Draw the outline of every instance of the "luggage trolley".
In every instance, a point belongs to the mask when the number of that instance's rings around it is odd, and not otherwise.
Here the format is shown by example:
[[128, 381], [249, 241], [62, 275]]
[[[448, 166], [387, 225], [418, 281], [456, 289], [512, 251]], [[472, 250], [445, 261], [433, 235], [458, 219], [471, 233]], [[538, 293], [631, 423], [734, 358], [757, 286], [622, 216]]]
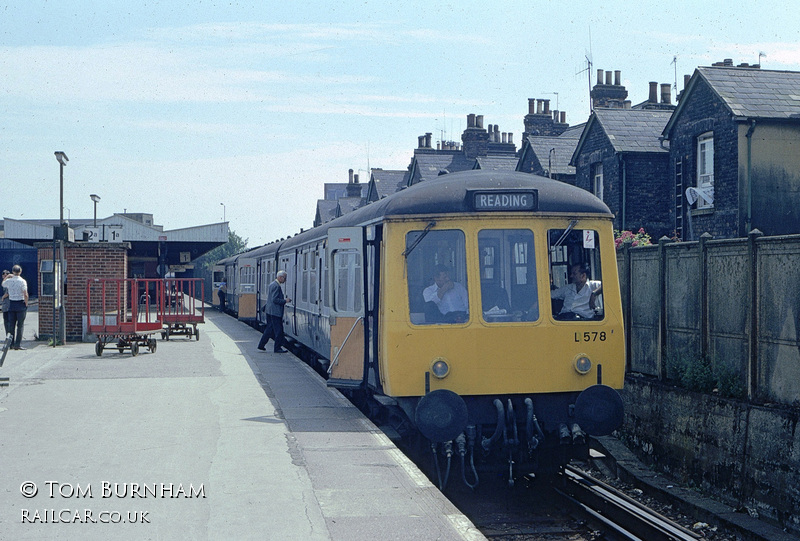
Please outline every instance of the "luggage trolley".
[[204, 280], [199, 278], [186, 279], [166, 278], [164, 282], [164, 297], [162, 305], [162, 322], [164, 326], [161, 335], [162, 339], [169, 340], [170, 336], [182, 335], [199, 340], [199, 331], [197, 327], [197, 323], [204, 323]]
[[113, 342], [120, 353], [129, 348], [133, 356], [138, 355], [140, 346], [148, 348], [151, 353], [156, 352], [157, 342], [150, 335], [161, 331], [163, 311], [159, 305], [163, 303], [163, 281], [159, 279], [88, 279], [87, 284], [87, 331], [98, 336], [95, 346], [96, 356], [101, 356], [104, 348]]

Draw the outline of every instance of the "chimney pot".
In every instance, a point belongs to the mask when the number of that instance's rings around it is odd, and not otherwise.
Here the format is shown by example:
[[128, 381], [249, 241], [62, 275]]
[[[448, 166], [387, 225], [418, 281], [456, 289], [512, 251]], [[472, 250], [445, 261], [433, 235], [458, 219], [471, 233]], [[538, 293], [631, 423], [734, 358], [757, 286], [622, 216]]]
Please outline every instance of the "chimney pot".
[[560, 120], [562, 124], [566, 123], [566, 112], [562, 111], [560, 113]]
[[502, 132], [502, 143], [507, 143], [507, 134], [506, 132]]
[[671, 104], [671, 85], [668, 83], [661, 83], [661, 100], [662, 104]]
[[467, 116], [467, 120], [468, 122], [467, 127], [470, 128], [475, 127], [475, 114], [468, 114]]
[[488, 130], [489, 138], [489, 142], [493, 142], [494, 141], [493, 136], [493, 126], [492, 124], [488, 124]]
[[612, 83], [612, 72], [610, 71], [606, 71], [605, 74], [605, 84], [607, 85], [611, 85]]
[[353, 179], [353, 183], [355, 184], [359, 184], [359, 176], [358, 174], [354, 174]]
[[418, 136], [418, 148], [423, 148], [424, 146], [424, 136], [420, 135], [422, 136]]
[[541, 99], [537, 99], [536, 102], [537, 102], [537, 106], [536, 113], [538, 114], [542, 114], [542, 101]]
[[597, 69], [597, 85], [602, 85], [603, 83], [603, 70], [601, 69]]
[[509, 144], [513, 144], [513, 133], [509, 132], [508, 135], [508, 142]]
[[621, 71], [619, 70], [615, 70], [614, 73], [614, 83], [617, 87], [621, 85]]
[[354, 170], [353, 169], [349, 169], [349, 183], [353, 183], [354, 174]]
[[687, 74], [685, 74], [684, 77], [684, 89], [687, 87], [691, 78], [691, 75]]
[[483, 119], [484, 119], [483, 115], [477, 115], [476, 118], [476, 127], [480, 129], [483, 129]]
[[544, 105], [544, 113], [549, 115], [550, 113], [550, 101], [549, 99], [545, 99], [544, 101], [543, 99]]
[[431, 142], [432, 132], [431, 134], [430, 132], [425, 134], [425, 148], [431, 148]]
[[658, 83], [650, 81], [649, 86], [649, 97], [648, 102], [653, 103], [658, 103], [658, 98], [657, 94], [658, 90]]
[[529, 108], [528, 114], [535, 114], [535, 98], [529, 98], [528, 101], [528, 110]]
[[631, 100], [625, 100], [623, 103], [623, 108], [626, 109], [631, 109], [632, 104]]

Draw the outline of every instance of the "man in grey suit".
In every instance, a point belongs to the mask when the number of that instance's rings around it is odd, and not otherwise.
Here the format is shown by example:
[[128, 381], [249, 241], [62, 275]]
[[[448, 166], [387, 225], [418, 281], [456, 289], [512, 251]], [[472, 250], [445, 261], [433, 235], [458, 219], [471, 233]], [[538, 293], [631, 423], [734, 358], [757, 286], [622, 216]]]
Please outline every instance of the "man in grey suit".
[[267, 343], [271, 337], [274, 341], [274, 353], [284, 353], [287, 351], [282, 348], [284, 337], [282, 319], [285, 304], [292, 301], [289, 297], [284, 295], [281, 285], [286, 281], [287, 273], [283, 270], [277, 272], [276, 279], [268, 286], [267, 299], [265, 307], [266, 315], [267, 319], [264, 331], [257, 347], [260, 350], [264, 351]]

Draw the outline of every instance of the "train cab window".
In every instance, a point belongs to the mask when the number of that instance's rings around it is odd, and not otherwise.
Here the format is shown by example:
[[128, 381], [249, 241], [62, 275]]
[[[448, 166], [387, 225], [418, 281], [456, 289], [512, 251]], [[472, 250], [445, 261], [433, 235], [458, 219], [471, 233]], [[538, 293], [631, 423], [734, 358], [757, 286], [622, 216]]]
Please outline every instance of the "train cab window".
[[420, 325], [465, 323], [469, 317], [468, 287], [466, 272], [465, 236], [461, 230], [434, 230], [412, 231], [406, 235], [406, 258], [410, 315], [411, 323]]
[[551, 291], [551, 311], [553, 318], [559, 321], [573, 321], [600, 320], [604, 318], [599, 237], [597, 231], [586, 229], [577, 229], [574, 223], [565, 229], [553, 229], [548, 231], [549, 264]]
[[481, 281], [481, 305], [484, 322], [536, 321], [539, 317], [538, 293], [535, 262], [533, 233], [529, 230], [507, 229], [481, 230], [478, 235]]

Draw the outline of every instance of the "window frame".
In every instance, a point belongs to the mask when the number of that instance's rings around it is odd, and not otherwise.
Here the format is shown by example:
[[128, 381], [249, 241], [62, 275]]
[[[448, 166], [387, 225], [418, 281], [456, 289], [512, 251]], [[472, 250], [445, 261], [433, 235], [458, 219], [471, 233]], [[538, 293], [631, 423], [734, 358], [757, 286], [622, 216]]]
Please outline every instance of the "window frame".
[[[714, 135], [712, 130], [699, 135], [696, 141], [696, 170], [695, 187], [698, 189], [714, 188]], [[696, 209], [708, 209], [714, 207], [713, 199], [711, 202], [699, 195], [696, 204]]]

